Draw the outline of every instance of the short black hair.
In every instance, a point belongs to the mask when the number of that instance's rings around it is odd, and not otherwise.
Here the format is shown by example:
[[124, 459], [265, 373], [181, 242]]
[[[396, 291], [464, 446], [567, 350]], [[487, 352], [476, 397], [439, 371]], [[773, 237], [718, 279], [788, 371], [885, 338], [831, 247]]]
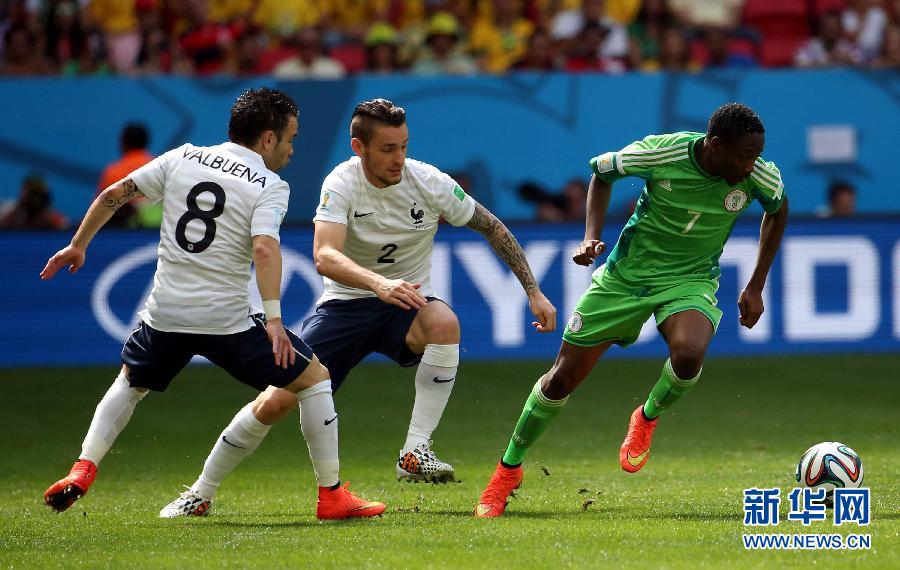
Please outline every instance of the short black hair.
[[292, 98], [282, 91], [266, 87], [245, 90], [238, 96], [231, 110], [228, 132], [229, 141], [249, 147], [255, 145], [264, 132], [271, 130], [280, 138], [291, 116], [297, 117], [299, 113], [299, 108]]
[[828, 192], [828, 197], [829, 203], [833, 202], [840, 193], [847, 192], [855, 195], [856, 191], [854, 187], [848, 181], [838, 180], [833, 182], [829, 185]]
[[120, 139], [123, 150], [133, 150], [144, 149], [148, 146], [149, 140], [149, 135], [145, 126], [139, 123], [129, 123], [123, 128]]
[[746, 134], [755, 133], [764, 134], [765, 131], [761, 120], [757, 114], [748, 106], [738, 103], [728, 103], [717, 108], [709, 119], [707, 130], [707, 137], [718, 137], [724, 142], [731, 142]]
[[406, 121], [405, 109], [386, 99], [380, 98], [359, 103], [354, 110], [351, 118], [350, 129], [351, 137], [359, 139], [366, 143], [370, 140], [376, 123], [397, 127], [402, 126]]

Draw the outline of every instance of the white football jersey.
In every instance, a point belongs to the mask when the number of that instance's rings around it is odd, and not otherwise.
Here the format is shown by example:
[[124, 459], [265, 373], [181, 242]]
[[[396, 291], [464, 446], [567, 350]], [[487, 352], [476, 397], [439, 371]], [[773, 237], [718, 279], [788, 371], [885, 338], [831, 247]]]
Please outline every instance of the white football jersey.
[[278, 240], [280, 225], [288, 208], [289, 185], [267, 167], [259, 154], [238, 144], [227, 142], [213, 147], [198, 147], [187, 144], [166, 153], [129, 175], [141, 192], [154, 202], [163, 200], [163, 218], [160, 230], [159, 257], [152, 290], [141, 317], [150, 327], [161, 331], [206, 334], [230, 334], [246, 330], [252, 326], [248, 290], [252, 252], [252, 236], [266, 235]]
[[[324, 181], [314, 221], [340, 222], [348, 227], [343, 253], [358, 265], [391, 279], [402, 279], [408, 282], [421, 284], [420, 293], [433, 296], [430, 280], [431, 258], [434, 238], [441, 216], [455, 226], [466, 225], [474, 214], [475, 202], [452, 178], [431, 165], [411, 159], [405, 161], [401, 183], [381, 189], [371, 184], [365, 177], [359, 157], [354, 157], [336, 166]], [[374, 292], [347, 286], [325, 277], [323, 294], [317, 303], [335, 299], [350, 299], [376, 296]]]

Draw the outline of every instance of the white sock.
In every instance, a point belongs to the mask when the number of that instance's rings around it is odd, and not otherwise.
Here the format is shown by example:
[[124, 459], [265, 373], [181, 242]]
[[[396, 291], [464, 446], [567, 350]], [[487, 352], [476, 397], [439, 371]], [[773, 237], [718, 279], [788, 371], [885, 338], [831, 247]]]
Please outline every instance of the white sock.
[[330, 487], [339, 483], [338, 424], [337, 414], [334, 407], [330, 380], [326, 380], [297, 393], [301, 412], [301, 428], [309, 450], [318, 485], [324, 487]]
[[459, 359], [459, 344], [445, 345], [430, 344], [426, 347], [415, 376], [416, 395], [407, 437], [401, 453], [405, 453], [422, 443], [428, 444], [433, 432], [437, 427], [454, 385]]
[[79, 459], [88, 460], [98, 465], [129, 421], [137, 404], [147, 394], [131, 387], [125, 375], [121, 372], [98, 404], [91, 423], [82, 445], [82, 451]]
[[205, 463], [202, 473], [191, 489], [207, 500], [212, 500], [225, 477], [232, 472], [243, 459], [253, 453], [270, 430], [271, 426], [261, 423], [252, 412], [254, 401], [244, 406], [234, 417], [230, 424], [225, 428], [216, 442]]

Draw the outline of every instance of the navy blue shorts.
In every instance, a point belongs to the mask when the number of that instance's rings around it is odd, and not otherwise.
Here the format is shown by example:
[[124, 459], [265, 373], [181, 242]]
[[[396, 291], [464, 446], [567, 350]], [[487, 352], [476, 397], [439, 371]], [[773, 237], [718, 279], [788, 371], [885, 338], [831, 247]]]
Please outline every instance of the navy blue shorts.
[[[328, 301], [318, 306], [314, 314], [304, 321], [300, 335], [304, 342], [312, 348], [316, 355], [329, 371], [333, 390], [338, 388], [354, 366], [371, 353], [375, 352], [385, 355], [404, 367], [417, 365], [423, 355], [412, 352], [405, 342], [406, 336], [418, 311], [414, 309], [405, 310], [397, 306], [386, 303], [375, 297], [357, 299]], [[429, 302], [442, 301], [434, 297], [428, 297]]]
[[300, 338], [285, 327], [286, 332], [298, 354], [294, 364], [285, 369], [275, 364], [272, 348], [266, 332], [264, 314], [251, 315], [255, 325], [246, 331], [225, 335], [218, 335], [166, 332], [155, 330], [142, 321], [125, 343], [121, 354], [122, 362], [129, 367], [128, 379], [132, 387], [163, 392], [173, 379], [195, 355], [203, 356], [223, 369], [239, 381], [261, 391], [270, 386], [283, 387], [294, 381], [306, 368], [312, 358], [313, 352]]

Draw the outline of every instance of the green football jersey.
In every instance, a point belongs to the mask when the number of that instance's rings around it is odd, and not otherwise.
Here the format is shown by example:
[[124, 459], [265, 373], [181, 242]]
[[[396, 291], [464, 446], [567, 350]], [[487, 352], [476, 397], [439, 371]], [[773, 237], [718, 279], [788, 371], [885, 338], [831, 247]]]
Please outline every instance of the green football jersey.
[[694, 146], [705, 134], [690, 132], [679, 132], [674, 134], [651, 135], [629, 145], [617, 152], [608, 152], [591, 159], [590, 167], [597, 176], [610, 183], [627, 176], [635, 176], [645, 180], [645, 185], [633, 214], [626, 224], [607, 260], [607, 269], [627, 281], [650, 286], [671, 283], [673, 278], [716, 278], [720, 275], [719, 258], [736, 220], [755, 198], [767, 212], [774, 213], [780, 208], [784, 195], [780, 171], [774, 164], [758, 158], [751, 176], [732, 187], [723, 178], [711, 176], [701, 168], [695, 157]]

